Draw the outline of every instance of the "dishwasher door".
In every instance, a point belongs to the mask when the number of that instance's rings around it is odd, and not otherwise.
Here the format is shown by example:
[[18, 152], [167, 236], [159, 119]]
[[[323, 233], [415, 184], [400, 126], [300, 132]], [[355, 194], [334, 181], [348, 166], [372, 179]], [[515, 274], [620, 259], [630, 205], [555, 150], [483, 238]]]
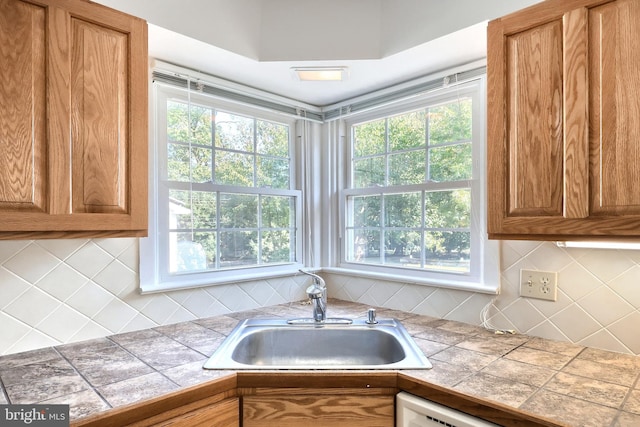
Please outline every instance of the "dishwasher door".
[[499, 427], [498, 425], [489, 422], [425, 399], [420, 398], [405, 392], [400, 392], [396, 397], [396, 427], [441, 427], [445, 426], [450, 427]]

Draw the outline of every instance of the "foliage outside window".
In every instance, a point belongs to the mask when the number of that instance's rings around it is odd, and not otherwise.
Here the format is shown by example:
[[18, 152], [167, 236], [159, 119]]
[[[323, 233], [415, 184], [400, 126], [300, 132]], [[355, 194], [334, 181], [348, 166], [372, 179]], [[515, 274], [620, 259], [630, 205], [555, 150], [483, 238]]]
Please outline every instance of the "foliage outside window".
[[172, 89], [159, 89], [157, 109], [158, 122], [163, 124], [158, 130], [160, 168], [158, 182], [158, 227], [162, 240], [159, 263], [164, 277], [200, 273], [213, 273], [227, 270], [278, 266], [297, 263], [299, 256], [297, 238], [300, 192], [292, 189], [293, 178], [291, 144], [292, 123], [284, 123], [274, 119], [265, 113], [242, 109], [209, 98]]
[[406, 274], [396, 270], [433, 273], [442, 277], [480, 275], [482, 256], [482, 237], [478, 223], [480, 200], [479, 170], [475, 167], [480, 159], [481, 132], [476, 128], [480, 122], [477, 89], [457, 90], [412, 104], [407, 111], [397, 110], [349, 122], [350, 140], [350, 164], [348, 188], [344, 192], [345, 231], [343, 265], [352, 268], [362, 264], [389, 274]]

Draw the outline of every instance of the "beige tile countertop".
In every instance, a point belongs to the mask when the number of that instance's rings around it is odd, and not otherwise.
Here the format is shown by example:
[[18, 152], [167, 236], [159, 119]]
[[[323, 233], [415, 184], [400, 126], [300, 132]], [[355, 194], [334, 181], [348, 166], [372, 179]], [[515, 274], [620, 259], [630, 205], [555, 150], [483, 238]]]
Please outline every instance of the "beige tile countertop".
[[[378, 309], [378, 318], [398, 318], [433, 364], [433, 369], [402, 372], [413, 378], [485, 400], [497, 402], [571, 426], [640, 426], [640, 357], [604, 351], [522, 335], [500, 335], [476, 326], [386, 309]], [[248, 318], [271, 317], [310, 317], [310, 307], [301, 303], [293, 303], [181, 323], [0, 357], [0, 404], [69, 404], [72, 421], [114, 408], [151, 398], [228, 375], [234, 372], [203, 370], [202, 365], [240, 320]], [[368, 306], [337, 300], [329, 300], [329, 315], [333, 317], [365, 317]]]

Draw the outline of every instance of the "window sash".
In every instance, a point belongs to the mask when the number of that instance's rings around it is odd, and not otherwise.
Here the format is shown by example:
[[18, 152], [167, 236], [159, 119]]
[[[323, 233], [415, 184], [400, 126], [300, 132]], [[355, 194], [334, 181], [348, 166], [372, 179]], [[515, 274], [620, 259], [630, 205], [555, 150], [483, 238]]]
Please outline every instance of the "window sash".
[[[150, 173], [153, 174], [152, 187], [156, 196], [151, 207], [153, 213], [150, 223], [150, 231], [153, 242], [145, 242], [143, 245], [146, 259], [149, 252], [153, 253], [153, 259], [141, 264], [141, 287], [144, 293], [187, 287], [206, 286], [219, 283], [225, 283], [291, 274], [301, 268], [302, 252], [302, 241], [300, 234], [302, 227], [302, 191], [293, 189], [295, 184], [295, 146], [293, 142], [296, 126], [294, 120], [260, 110], [232, 104], [221, 100], [215, 100], [197, 93], [188, 93], [182, 89], [158, 85], [154, 85], [155, 140], [153, 153], [150, 157]], [[215, 111], [219, 110], [253, 118], [255, 127], [256, 120], [280, 124], [288, 126], [289, 164], [289, 188], [256, 187], [216, 184], [212, 182], [196, 182], [168, 180], [168, 156], [167, 147], [177, 142], [168, 140], [167, 119], [167, 102], [173, 99], [186, 103], [192, 102]], [[171, 235], [184, 230], [170, 227], [169, 221], [170, 213], [168, 207], [170, 192], [176, 190], [209, 193], [213, 195], [228, 194], [256, 196], [259, 200], [264, 197], [276, 196], [290, 198], [294, 217], [286, 229], [292, 242], [289, 261], [264, 264], [260, 257], [262, 242], [258, 243], [256, 264], [230, 266], [225, 268], [172, 272], [169, 261], [170, 241]], [[217, 228], [205, 230], [212, 233], [238, 232], [243, 230], [236, 228], [224, 228], [217, 224]], [[250, 231], [259, 234], [275, 230], [259, 222]], [[248, 153], [256, 157], [283, 158], [257, 152], [255, 136], [254, 132], [254, 152]], [[203, 147], [212, 151], [225, 149], [216, 146], [213, 139], [210, 144]], [[191, 228], [183, 232], [198, 233], [198, 228]], [[193, 147], [203, 145], [187, 143], [185, 145]], [[216, 266], [220, 266], [219, 260], [216, 259]], [[218, 210], [216, 217], [222, 216]], [[256, 185], [255, 178], [252, 185]]]
[[[428, 225], [428, 217], [426, 213], [427, 203], [426, 199], [428, 194], [441, 192], [461, 190], [468, 190], [471, 196], [472, 192], [471, 186], [472, 180], [461, 182], [457, 182], [452, 185], [442, 185], [450, 183], [440, 183], [436, 186], [428, 184], [411, 186], [412, 191], [407, 191], [407, 187], [395, 187], [389, 191], [378, 189], [368, 189], [348, 190], [344, 190], [345, 215], [345, 236], [352, 236], [359, 231], [369, 230], [379, 232], [379, 242], [381, 246], [384, 241], [385, 234], [401, 231], [412, 231], [420, 234], [421, 249], [420, 254], [420, 268], [425, 271], [433, 271], [446, 272], [429, 266], [428, 259], [424, 244], [427, 234], [435, 232], [472, 233], [471, 218], [474, 207], [470, 206], [469, 219], [469, 226], [461, 227], [446, 226], [434, 227]], [[388, 225], [385, 215], [386, 209], [385, 201], [388, 196], [401, 195], [408, 195], [411, 194], [420, 194], [420, 223], [407, 225]], [[380, 218], [378, 224], [355, 225], [354, 208], [353, 204], [356, 197], [366, 197], [375, 196], [380, 197]], [[385, 262], [383, 251], [380, 249], [380, 263], [374, 263], [354, 261], [354, 249], [352, 245], [353, 240], [346, 237], [344, 248], [345, 254], [343, 258], [345, 263], [354, 263], [401, 268], [391, 263]], [[467, 275], [472, 274], [470, 270], [452, 272], [448, 274], [461, 275]], [[405, 267], [414, 269], [417, 267]], [[437, 192], [434, 187], [438, 188]]]
[[[416, 283], [428, 283], [440, 286], [469, 289], [496, 290], [499, 284], [492, 270], [496, 251], [496, 247], [486, 240], [484, 221], [485, 217], [483, 200], [485, 191], [483, 178], [484, 150], [484, 107], [482, 103], [483, 79], [421, 96], [409, 101], [371, 111], [366, 114], [355, 115], [345, 120], [346, 133], [349, 137], [349, 144], [346, 144], [344, 155], [348, 160], [343, 188], [340, 192], [341, 241], [338, 270], [358, 272], [371, 276], [403, 278]], [[454, 189], [469, 189], [471, 194], [470, 232], [471, 236], [470, 250], [471, 260], [469, 272], [465, 274], [432, 271], [421, 268], [404, 268], [399, 266], [384, 264], [366, 264], [350, 261], [349, 256], [352, 244], [348, 240], [349, 230], [348, 199], [355, 196], [400, 194], [408, 192], [456, 190]], [[353, 162], [355, 158], [353, 151], [353, 126], [370, 121], [379, 120], [418, 110], [449, 103], [463, 97], [472, 98], [472, 179], [444, 182], [436, 182], [428, 181], [420, 184], [375, 186], [364, 188], [349, 187], [353, 177]], [[441, 147], [446, 144], [432, 144], [426, 139], [427, 147], [421, 148], [427, 150], [431, 147]], [[448, 141], [448, 144], [458, 144], [467, 140]]]

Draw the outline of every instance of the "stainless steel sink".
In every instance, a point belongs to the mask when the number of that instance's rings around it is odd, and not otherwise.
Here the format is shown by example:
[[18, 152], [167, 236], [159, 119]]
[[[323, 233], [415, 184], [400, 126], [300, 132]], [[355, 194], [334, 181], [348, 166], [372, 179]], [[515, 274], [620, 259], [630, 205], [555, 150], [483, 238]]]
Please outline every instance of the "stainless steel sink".
[[251, 319], [241, 322], [237, 326], [204, 365], [205, 369], [232, 369], [236, 370], [279, 369], [430, 369], [431, 364], [414, 342], [400, 322], [394, 319], [380, 320], [377, 324], [371, 325], [362, 320], [355, 320], [350, 324], [339, 322], [332, 323], [330, 318], [323, 325], [312, 322], [297, 322], [291, 325], [285, 319]]

